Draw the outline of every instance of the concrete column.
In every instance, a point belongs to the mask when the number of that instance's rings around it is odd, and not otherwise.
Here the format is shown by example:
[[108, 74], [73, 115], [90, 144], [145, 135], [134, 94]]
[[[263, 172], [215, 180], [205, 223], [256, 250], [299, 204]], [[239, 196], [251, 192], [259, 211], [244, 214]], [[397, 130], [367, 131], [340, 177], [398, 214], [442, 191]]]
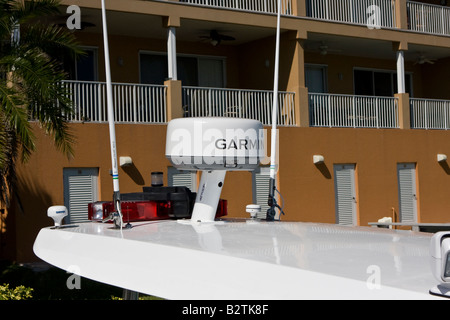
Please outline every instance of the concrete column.
[[398, 52], [397, 50], [397, 83], [398, 93], [401, 94], [405, 93], [405, 76], [404, 57], [404, 52], [403, 50], [399, 50]]
[[293, 47], [293, 53], [294, 51], [288, 82], [288, 91], [292, 91], [295, 92], [295, 107], [296, 125], [303, 127], [309, 127], [309, 115], [308, 90], [305, 86], [305, 78], [304, 55], [303, 43], [307, 36], [305, 32], [296, 31], [298, 32], [292, 32], [288, 39]]
[[168, 64], [168, 78], [174, 80], [178, 80], [177, 77], [177, 69], [176, 48], [176, 28], [174, 27], [169, 27], [168, 30], [167, 44]]
[[411, 124], [410, 115], [410, 109], [409, 94], [407, 93], [399, 93], [394, 95], [398, 100], [399, 123], [400, 130], [401, 129], [410, 129], [410, 122]]
[[407, 0], [396, 0], [395, 3], [395, 9], [396, 27], [400, 29], [408, 29], [407, 5]]
[[394, 96], [398, 98], [399, 125], [401, 129], [410, 129], [410, 106], [409, 95], [410, 94], [406, 93], [405, 80], [404, 53], [404, 52], [408, 50], [408, 42], [393, 42], [393, 50], [396, 51], [397, 59], [396, 66], [397, 64], [397, 84], [398, 92]]
[[180, 26], [180, 17], [174, 16], [170, 16], [166, 17], [163, 17], [163, 27], [168, 28], [167, 35], [167, 45], [168, 67], [168, 78], [172, 80], [177, 80], [177, 72], [176, 49], [176, 28]]
[[306, 17], [306, 0], [292, 0], [293, 8], [293, 15], [296, 16], [302, 17]]
[[182, 90], [181, 81], [175, 80], [168, 80], [163, 83], [167, 86], [167, 94], [166, 92], [167, 100], [167, 121], [177, 118], [182, 118], [184, 115], [184, 111], [182, 107]]

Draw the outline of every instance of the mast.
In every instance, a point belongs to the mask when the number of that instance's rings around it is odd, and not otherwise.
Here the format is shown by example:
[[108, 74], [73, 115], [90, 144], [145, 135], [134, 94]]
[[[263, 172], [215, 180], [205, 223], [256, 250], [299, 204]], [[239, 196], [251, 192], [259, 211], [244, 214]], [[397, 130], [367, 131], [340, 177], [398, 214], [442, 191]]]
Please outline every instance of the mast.
[[275, 218], [276, 212], [275, 208], [279, 208], [282, 213], [281, 209], [276, 202], [275, 196], [276, 186], [276, 173], [277, 165], [276, 161], [277, 139], [277, 128], [276, 130], [277, 123], [278, 101], [278, 91], [279, 69], [279, 58], [280, 36], [280, 20], [281, 4], [281, 0], [278, 0], [277, 17], [277, 25], [276, 36], [274, 78], [273, 101], [272, 118], [271, 141], [271, 151], [270, 174], [269, 194], [268, 201], [269, 208], [267, 211], [267, 215], [266, 219], [269, 221], [273, 221]]
[[119, 182], [117, 158], [116, 143], [113, 102], [112, 87], [110, 66], [109, 49], [107, 27], [106, 19], [105, 0], [102, 0], [102, 17], [103, 33], [104, 47], [105, 65], [107, 97], [107, 110], [109, 126], [110, 143], [112, 167], [113, 189], [113, 199], [115, 211], [113, 215], [107, 218], [107, 220], [113, 220], [116, 227], [122, 227], [122, 217], [120, 203], [120, 197]]

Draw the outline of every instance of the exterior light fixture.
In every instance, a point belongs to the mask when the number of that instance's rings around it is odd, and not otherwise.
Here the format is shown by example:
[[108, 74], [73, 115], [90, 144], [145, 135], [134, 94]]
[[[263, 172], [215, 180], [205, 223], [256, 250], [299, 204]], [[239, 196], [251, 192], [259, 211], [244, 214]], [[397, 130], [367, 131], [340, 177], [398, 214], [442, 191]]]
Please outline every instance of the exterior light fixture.
[[316, 164], [320, 164], [324, 162], [324, 157], [321, 155], [313, 155], [313, 163]]
[[119, 158], [119, 162], [121, 167], [130, 166], [133, 164], [131, 157], [127, 156], [122, 156]]
[[443, 162], [447, 160], [447, 155], [443, 154], [437, 154], [437, 161], [439, 162]]

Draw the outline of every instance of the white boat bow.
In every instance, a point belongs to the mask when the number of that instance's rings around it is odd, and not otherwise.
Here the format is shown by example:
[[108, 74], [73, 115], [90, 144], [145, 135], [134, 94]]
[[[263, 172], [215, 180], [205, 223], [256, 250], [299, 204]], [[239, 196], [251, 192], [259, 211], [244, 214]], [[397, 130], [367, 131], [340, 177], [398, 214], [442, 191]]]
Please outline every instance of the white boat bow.
[[93, 222], [59, 228], [49, 227], [41, 230], [34, 244], [35, 255], [47, 262], [65, 270], [78, 270], [80, 276], [134, 291], [169, 299], [333, 299], [431, 299], [437, 297], [429, 294], [429, 290], [437, 283], [431, 272], [429, 251], [431, 234], [366, 227], [346, 227], [337, 225], [294, 222], [270, 222], [255, 220], [246, 220], [193, 223], [189, 221], [166, 220], [134, 223], [132, 229], [114, 230], [111, 224]]

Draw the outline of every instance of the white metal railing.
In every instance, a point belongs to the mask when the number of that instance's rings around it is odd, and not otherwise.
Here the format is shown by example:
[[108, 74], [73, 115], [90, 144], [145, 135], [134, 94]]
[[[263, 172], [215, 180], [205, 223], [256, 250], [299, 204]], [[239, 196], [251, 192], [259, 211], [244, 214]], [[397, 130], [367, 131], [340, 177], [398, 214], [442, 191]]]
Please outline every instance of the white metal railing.
[[398, 98], [386, 97], [363, 96], [334, 94], [309, 93], [310, 126], [319, 127], [352, 127], [375, 128], [398, 128]]
[[[245, 118], [259, 120], [265, 125], [272, 125], [272, 117], [273, 91], [232, 89], [183, 86], [182, 90], [183, 94], [183, 107], [185, 111], [185, 116], [190, 117], [202, 117], [204, 116]], [[279, 92], [279, 98], [278, 103], [279, 107], [277, 115], [277, 124], [281, 126], [293, 126], [297, 125], [296, 121], [294, 103], [294, 93], [290, 92]]]
[[[278, 0], [178, 0], [181, 2], [191, 4], [207, 6], [239, 10], [249, 11], [253, 12], [270, 13], [276, 14], [277, 12]], [[292, 4], [292, 0], [281, 0], [281, 15], [293, 15]]]
[[400, 0], [305, 0], [306, 2], [307, 16], [318, 19], [342, 22], [361, 25], [365, 25], [374, 28], [396, 28], [396, 9], [395, 2]]
[[448, 7], [417, 2], [408, 1], [407, 4], [409, 27], [410, 30], [422, 32], [435, 34], [450, 35], [450, 8]]
[[415, 98], [410, 98], [411, 122], [411, 128], [420, 129], [441, 129], [445, 130], [450, 129], [450, 100], [421, 99]]
[[[132, 84], [126, 83], [112, 83], [114, 107], [115, 122], [122, 123], [163, 123], [167, 122], [166, 111], [166, 86], [160, 85]], [[108, 122], [107, 111], [106, 83], [102, 82], [74, 81], [69, 80], [63, 81], [62, 85], [66, 88], [73, 102], [74, 114], [68, 117], [68, 120], [74, 122]]]

